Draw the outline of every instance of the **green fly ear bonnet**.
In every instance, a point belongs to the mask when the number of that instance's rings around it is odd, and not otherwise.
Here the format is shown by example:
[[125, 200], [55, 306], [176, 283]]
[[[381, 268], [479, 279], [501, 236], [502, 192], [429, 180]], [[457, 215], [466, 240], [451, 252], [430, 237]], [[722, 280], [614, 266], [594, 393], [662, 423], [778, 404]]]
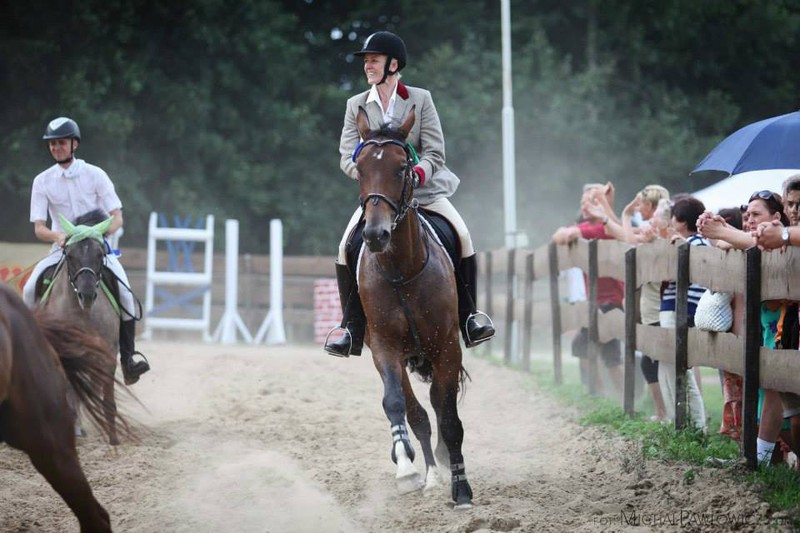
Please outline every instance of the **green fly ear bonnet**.
[[110, 227], [113, 221], [113, 217], [110, 217], [104, 221], [92, 226], [80, 225], [76, 226], [71, 223], [62, 215], [58, 214], [59, 220], [62, 227], [63, 227], [68, 238], [65, 245], [68, 245], [90, 238], [102, 243], [104, 242], [104, 236]]

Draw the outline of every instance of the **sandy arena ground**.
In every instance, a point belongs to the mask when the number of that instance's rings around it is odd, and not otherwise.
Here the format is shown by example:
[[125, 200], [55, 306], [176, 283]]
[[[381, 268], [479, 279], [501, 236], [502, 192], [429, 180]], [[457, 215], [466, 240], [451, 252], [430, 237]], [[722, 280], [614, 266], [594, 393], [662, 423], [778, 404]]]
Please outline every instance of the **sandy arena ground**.
[[[475, 496], [473, 510], [453, 511], [449, 496], [449, 480], [431, 494], [396, 495], [389, 426], [381, 407], [382, 385], [369, 356], [345, 360], [328, 356], [316, 347], [258, 347], [142, 342], [139, 347], [147, 354], [154, 369], [132, 388], [146, 410], [129, 400], [124, 407], [137, 422], [142, 440], [111, 449], [94, 429], [78, 444], [82, 462], [98, 499], [110, 513], [116, 532], [313, 532], [666, 531], [770, 530], [770, 510], [720, 469], [696, 469], [687, 477], [688, 467], [642, 461], [638, 447], [574, 424], [575, 415], [532, 388], [520, 373], [470, 356], [465, 364], [473, 379], [459, 408], [465, 428], [464, 456]], [[0, 531], [78, 532], [77, 521], [23, 454], [0, 444]], [[428, 404], [424, 385], [417, 382], [418, 395]]]

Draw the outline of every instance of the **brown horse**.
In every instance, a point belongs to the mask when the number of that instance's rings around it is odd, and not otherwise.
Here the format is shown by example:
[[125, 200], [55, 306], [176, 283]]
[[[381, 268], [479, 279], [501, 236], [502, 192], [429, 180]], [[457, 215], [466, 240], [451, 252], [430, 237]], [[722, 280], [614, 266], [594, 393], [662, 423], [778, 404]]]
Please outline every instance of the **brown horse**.
[[106, 343], [95, 334], [86, 332], [75, 323], [58, 320], [38, 312], [34, 315], [8, 286], [0, 283], [0, 441], [26, 453], [36, 469], [40, 472], [76, 515], [82, 531], [93, 532], [111, 531], [109, 515], [97, 501], [81, 468], [75, 446], [73, 420], [67, 400], [68, 381], [78, 400], [102, 430], [109, 432], [101, 389], [109, 378], [107, 373], [108, 361], [114, 357]]
[[[111, 346], [112, 353], [117, 354], [119, 350], [119, 315], [115, 307], [114, 297], [105, 290], [99, 290], [103, 285], [102, 275], [106, 252], [103, 236], [111, 222], [111, 218], [103, 220], [104, 213], [100, 211], [91, 211], [76, 220], [74, 225], [65, 220], [60, 220], [67, 236], [62, 258], [55, 268], [55, 274], [49, 288], [40, 301], [40, 306], [56, 317], [96, 331]], [[104, 395], [107, 421], [110, 429], [109, 434], [110, 445], [120, 444], [116, 429], [116, 404], [114, 392], [116, 357], [107, 361]]]
[[[359, 290], [367, 321], [366, 341], [373, 354], [373, 360], [384, 384], [383, 407], [390, 422], [393, 439], [392, 458], [397, 465], [396, 478], [400, 492], [407, 492], [424, 487], [428, 489], [437, 484], [436, 463], [431, 445], [431, 425], [427, 414], [413, 393], [406, 366], [430, 383], [430, 399], [436, 414], [439, 437], [436, 454], [440, 461], [449, 463], [451, 474], [451, 495], [457, 509], [471, 507], [472, 491], [466, 476], [462, 452], [463, 428], [457, 412], [457, 398], [466, 376], [463, 366], [459, 335], [456, 281], [453, 267], [445, 252], [422, 223], [413, 197], [412, 176], [413, 158], [405, 140], [415, 121], [415, 108], [397, 130], [387, 126], [372, 132], [365, 110], [359, 109], [357, 126], [363, 142], [357, 150], [356, 162], [360, 178], [360, 199], [365, 219], [363, 235], [367, 250], [360, 259], [358, 276]], [[424, 481], [413, 465], [414, 453], [406, 426], [406, 417], [422, 448], [427, 468]]]

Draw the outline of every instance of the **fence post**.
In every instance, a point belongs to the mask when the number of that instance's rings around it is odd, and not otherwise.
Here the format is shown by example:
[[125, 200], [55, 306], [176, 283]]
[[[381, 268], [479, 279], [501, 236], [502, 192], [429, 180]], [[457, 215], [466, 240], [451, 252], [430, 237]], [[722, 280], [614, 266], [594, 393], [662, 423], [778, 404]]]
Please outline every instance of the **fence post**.
[[745, 335], [743, 347], [743, 366], [744, 370], [743, 383], [743, 453], [749, 468], [754, 469], [758, 466], [757, 459], [756, 441], [758, 428], [757, 421], [758, 392], [760, 381], [760, 372], [759, 355], [761, 342], [760, 337], [761, 277], [761, 252], [756, 246], [746, 250], [745, 304], [744, 327]]
[[593, 239], [588, 242], [588, 248], [589, 252], [588, 263], [589, 273], [588, 271], [589, 287], [588, 299], [589, 317], [589, 326], [588, 328], [589, 340], [587, 348], [587, 356], [589, 360], [589, 392], [592, 396], [598, 394], [598, 386], [600, 377], [598, 370], [598, 360], [600, 356], [598, 321], [597, 286], [598, 276], [598, 271], [597, 240]]
[[679, 246], [677, 251], [678, 265], [676, 283], [676, 315], [675, 348], [675, 428], [680, 431], [686, 427], [686, 415], [687, 393], [686, 381], [688, 361], [688, 297], [690, 258], [690, 246], [687, 242]]
[[512, 353], [513, 349], [515, 294], [515, 257], [516, 249], [511, 247], [508, 251], [506, 301], [506, 331], [504, 361], [508, 364], [513, 360]]
[[624, 394], [623, 405], [626, 415], [632, 417], [634, 413], [635, 361], [636, 337], [636, 291], [637, 287], [636, 264], [636, 248], [631, 248], [625, 254], [625, 344], [624, 377]]
[[533, 301], [534, 263], [534, 252], [529, 252], [526, 256], [525, 291], [524, 297], [525, 305], [524, 312], [522, 360], [524, 370], [530, 372], [531, 345], [532, 329]]
[[557, 247], [555, 243], [551, 242], [548, 247], [550, 290], [550, 298], [552, 322], [552, 339], [554, 371], [554, 382], [559, 385], [563, 382], [561, 354], [561, 343], [562, 329], [561, 320], [559, 287], [558, 283], [559, 271]]

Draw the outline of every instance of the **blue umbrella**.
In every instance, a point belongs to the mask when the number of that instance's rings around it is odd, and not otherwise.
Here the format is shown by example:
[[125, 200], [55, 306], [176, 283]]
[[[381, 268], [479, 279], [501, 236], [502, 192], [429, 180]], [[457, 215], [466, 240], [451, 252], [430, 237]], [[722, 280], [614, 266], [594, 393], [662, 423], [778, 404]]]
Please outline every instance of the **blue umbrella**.
[[800, 111], [787, 114], [770, 118], [748, 125], [731, 134], [712, 150], [692, 172], [709, 171], [723, 171], [729, 174], [737, 174], [750, 171], [776, 169], [800, 169]]

